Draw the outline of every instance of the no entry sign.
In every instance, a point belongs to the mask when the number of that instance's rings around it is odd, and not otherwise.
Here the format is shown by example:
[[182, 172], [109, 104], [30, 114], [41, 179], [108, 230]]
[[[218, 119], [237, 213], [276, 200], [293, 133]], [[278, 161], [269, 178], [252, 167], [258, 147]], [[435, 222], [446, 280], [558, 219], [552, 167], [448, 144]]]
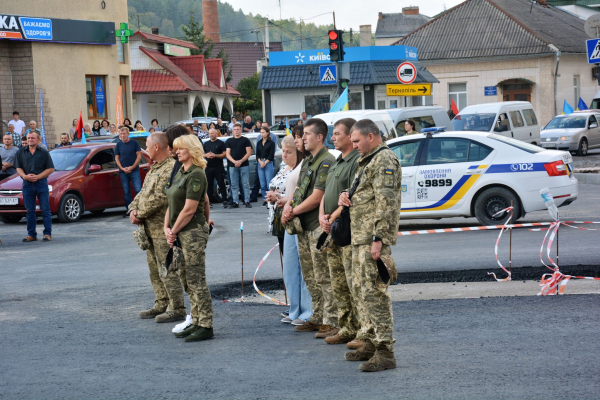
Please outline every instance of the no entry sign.
[[400, 64], [397, 70], [397, 76], [400, 82], [404, 84], [409, 84], [413, 82], [416, 78], [417, 74], [415, 67], [412, 63], [406, 62]]

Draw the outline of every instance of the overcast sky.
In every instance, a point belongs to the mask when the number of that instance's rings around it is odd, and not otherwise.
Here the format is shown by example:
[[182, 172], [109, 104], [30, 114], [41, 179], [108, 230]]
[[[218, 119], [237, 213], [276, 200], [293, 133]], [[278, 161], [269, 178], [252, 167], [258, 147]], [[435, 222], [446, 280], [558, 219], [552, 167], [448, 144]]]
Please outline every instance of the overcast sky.
[[[418, 5], [420, 8], [419, 12], [430, 17], [444, 10], [444, 6], [448, 9], [462, 2], [464, 0], [428, 0], [424, 1], [410, 0], [220, 0], [231, 4], [236, 10], [241, 8], [246, 13], [260, 14], [275, 20], [279, 19], [280, 13], [279, 6], [281, 2], [281, 19], [304, 19], [307, 23], [314, 22], [317, 26], [332, 22], [332, 11], [336, 12], [336, 27], [346, 30], [358, 30], [360, 25], [372, 25], [372, 30], [375, 30], [379, 12], [388, 13], [400, 13], [403, 7]], [[330, 13], [310, 19], [310, 18], [323, 13]]]

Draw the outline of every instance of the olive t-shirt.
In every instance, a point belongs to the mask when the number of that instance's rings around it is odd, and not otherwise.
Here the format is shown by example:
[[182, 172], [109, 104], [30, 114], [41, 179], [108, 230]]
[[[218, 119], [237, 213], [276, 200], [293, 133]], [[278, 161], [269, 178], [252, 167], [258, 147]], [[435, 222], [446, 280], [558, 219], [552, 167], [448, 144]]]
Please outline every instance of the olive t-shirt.
[[[309, 155], [302, 164], [297, 185], [299, 188], [303, 183], [306, 177], [309, 177], [310, 182], [307, 187], [304, 200], [308, 198], [312, 194], [314, 189], [325, 190], [327, 177], [330, 168], [335, 161], [334, 156], [329, 153], [326, 147], [323, 147], [315, 156]], [[313, 231], [319, 227], [319, 223], [318, 219], [319, 213], [319, 206], [314, 209], [299, 215], [299, 216], [303, 229], [307, 231]], [[309, 176], [308, 169], [312, 166], [313, 173]], [[313, 165], [319, 158], [320, 160], [318, 165]], [[326, 154], [321, 159], [321, 157], [325, 152]]]
[[324, 197], [324, 210], [325, 214], [332, 214], [338, 207], [339, 196], [341, 192], [350, 188], [354, 182], [355, 177], [358, 167], [358, 159], [361, 156], [355, 148], [343, 159], [341, 154], [330, 169], [326, 182], [326, 187]]
[[171, 185], [167, 190], [167, 195], [169, 211], [169, 221], [170, 227], [174, 226], [180, 213], [184, 209], [186, 199], [195, 200], [199, 202], [196, 212], [190, 222], [180, 231], [185, 231], [196, 228], [203, 225], [206, 221], [204, 213], [204, 202], [207, 189], [207, 180], [203, 169], [193, 164], [186, 172], [182, 166], [175, 176]]

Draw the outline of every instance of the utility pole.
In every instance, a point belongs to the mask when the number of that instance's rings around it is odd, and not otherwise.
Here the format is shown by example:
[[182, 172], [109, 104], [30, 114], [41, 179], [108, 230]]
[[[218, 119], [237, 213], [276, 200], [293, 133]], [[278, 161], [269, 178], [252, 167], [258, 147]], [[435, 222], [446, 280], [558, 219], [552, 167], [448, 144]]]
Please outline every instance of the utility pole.
[[302, 29], [302, 19], [300, 19], [300, 36], [301, 48], [300, 50], [304, 49], [303, 48], [303, 44]]
[[350, 29], [350, 47], [352, 47], [353, 46], [352, 41], [353, 35], [353, 31], [351, 27]]
[[281, 25], [282, 21], [281, 4], [281, 0], [279, 0], [280, 16], [280, 40], [282, 43], [282, 47], [283, 45], [282, 33], [282, 29]]
[[336, 26], [335, 15], [335, 11], [333, 11], [333, 20], [334, 30], [337, 29]]
[[267, 17], [265, 20], [265, 51], [266, 63], [268, 67], [269, 65], [269, 54], [270, 50], [269, 41], [269, 21]]

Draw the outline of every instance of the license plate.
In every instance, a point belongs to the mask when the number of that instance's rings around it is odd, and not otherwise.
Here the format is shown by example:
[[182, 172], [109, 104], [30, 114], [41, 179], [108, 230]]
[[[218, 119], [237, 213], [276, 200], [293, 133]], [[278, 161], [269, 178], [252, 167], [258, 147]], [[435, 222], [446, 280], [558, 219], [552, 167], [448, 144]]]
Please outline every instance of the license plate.
[[553, 148], [557, 147], [556, 146], [555, 144], [551, 143], [542, 143], [542, 147]]
[[17, 205], [18, 203], [18, 198], [0, 198], [0, 205]]

